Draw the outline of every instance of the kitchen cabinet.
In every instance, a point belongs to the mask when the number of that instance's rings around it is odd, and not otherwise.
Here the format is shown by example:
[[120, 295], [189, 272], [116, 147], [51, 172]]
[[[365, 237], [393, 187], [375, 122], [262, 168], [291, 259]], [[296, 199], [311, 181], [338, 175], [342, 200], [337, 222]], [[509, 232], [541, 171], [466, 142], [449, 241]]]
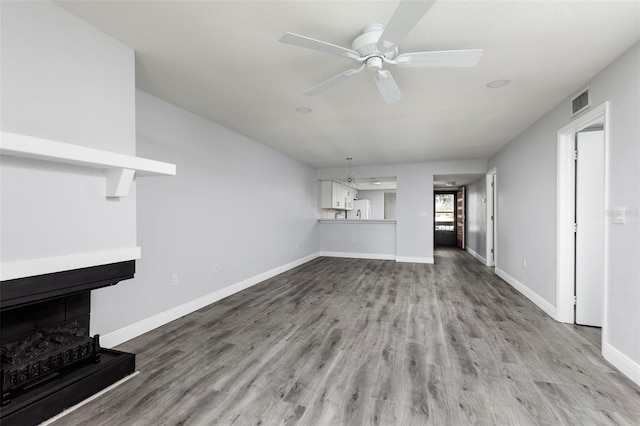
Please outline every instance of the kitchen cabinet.
[[337, 182], [331, 181], [321, 181], [321, 208], [325, 208], [345, 210], [349, 208], [348, 200], [352, 200], [357, 197], [357, 190], [353, 188]]
[[357, 189], [354, 188], [346, 185], [343, 185], [344, 195], [345, 197], [350, 199], [352, 200], [357, 199], [358, 192]]

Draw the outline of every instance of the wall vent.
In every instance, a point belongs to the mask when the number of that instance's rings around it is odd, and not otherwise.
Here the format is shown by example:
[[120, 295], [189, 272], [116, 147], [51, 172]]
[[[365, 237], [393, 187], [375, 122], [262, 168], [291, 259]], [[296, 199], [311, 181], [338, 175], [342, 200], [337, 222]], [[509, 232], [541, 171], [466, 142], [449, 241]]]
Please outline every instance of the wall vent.
[[571, 99], [571, 106], [572, 118], [590, 107], [590, 95], [589, 97], [590, 88], [587, 88], [578, 95]]

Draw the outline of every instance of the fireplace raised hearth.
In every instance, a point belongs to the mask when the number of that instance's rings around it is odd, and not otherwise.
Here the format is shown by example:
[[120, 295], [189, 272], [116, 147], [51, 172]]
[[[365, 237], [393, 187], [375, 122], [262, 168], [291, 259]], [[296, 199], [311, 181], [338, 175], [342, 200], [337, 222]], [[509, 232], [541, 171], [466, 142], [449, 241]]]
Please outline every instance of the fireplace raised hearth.
[[2, 404], [0, 408], [0, 423], [4, 426], [37, 424], [55, 415], [134, 372], [135, 368], [135, 355], [113, 350], [100, 348], [99, 335], [89, 336], [91, 290], [116, 284], [120, 281], [133, 278], [135, 270], [135, 260], [9, 280], [0, 282], [0, 344], [2, 348]]

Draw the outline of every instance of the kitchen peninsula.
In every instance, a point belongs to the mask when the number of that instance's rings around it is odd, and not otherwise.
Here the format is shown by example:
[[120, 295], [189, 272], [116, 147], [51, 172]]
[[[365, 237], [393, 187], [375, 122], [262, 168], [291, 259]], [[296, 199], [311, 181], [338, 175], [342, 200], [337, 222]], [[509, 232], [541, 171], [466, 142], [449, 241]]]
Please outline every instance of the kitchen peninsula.
[[337, 219], [319, 219], [320, 251], [322, 256], [328, 256], [396, 260], [396, 220], [359, 220]]
[[[333, 181], [321, 181], [320, 215], [319, 219], [320, 239], [320, 249], [321, 255], [326, 256], [396, 260], [395, 182], [393, 188], [381, 189], [359, 189], [341, 182]], [[386, 215], [393, 217], [384, 219]]]

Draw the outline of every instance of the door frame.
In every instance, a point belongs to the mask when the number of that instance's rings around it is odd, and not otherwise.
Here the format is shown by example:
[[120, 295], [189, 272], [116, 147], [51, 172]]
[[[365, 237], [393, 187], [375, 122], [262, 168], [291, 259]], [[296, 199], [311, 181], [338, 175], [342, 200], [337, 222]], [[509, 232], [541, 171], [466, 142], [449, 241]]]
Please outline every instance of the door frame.
[[[557, 132], [557, 206], [556, 229], [556, 321], [574, 324], [575, 245], [574, 221], [575, 215], [575, 134], [597, 122], [602, 122], [604, 127], [604, 212], [609, 211], [609, 102], [605, 102], [572, 121]], [[607, 324], [608, 313], [609, 261], [609, 225], [603, 211], [604, 229], [604, 281], [602, 342], [606, 341], [608, 333]]]
[[450, 232], [448, 231], [436, 231], [436, 203], [435, 199], [437, 194], [449, 194], [453, 195], [454, 199], [454, 205], [453, 210], [454, 216], [453, 227], [454, 225], [453, 236], [453, 245], [450, 247], [457, 247], [457, 233], [458, 225], [457, 221], [458, 217], [457, 208], [457, 202], [458, 190], [457, 188], [449, 189], [442, 188], [438, 188], [433, 190], [433, 223], [432, 223], [434, 239], [434, 248], [437, 246], [436, 241], [436, 232]]
[[[458, 187], [455, 200], [455, 208], [456, 216], [455, 214], [456, 226], [456, 246], [462, 250], [466, 250], [466, 212], [467, 208], [466, 203], [466, 188], [463, 184], [463, 186]], [[457, 206], [461, 203], [462, 205], [462, 212], [460, 213]], [[458, 239], [458, 235], [461, 235], [461, 240]], [[460, 245], [458, 244], [460, 240]]]
[[[491, 267], [496, 266], [497, 262], [497, 189], [497, 169], [493, 168], [486, 173], [486, 207], [487, 211], [486, 216], [486, 260], [485, 265]], [[491, 249], [495, 250], [492, 257], [491, 255]], [[493, 214], [493, 222], [491, 217]], [[492, 232], [488, 231], [492, 228]]]

